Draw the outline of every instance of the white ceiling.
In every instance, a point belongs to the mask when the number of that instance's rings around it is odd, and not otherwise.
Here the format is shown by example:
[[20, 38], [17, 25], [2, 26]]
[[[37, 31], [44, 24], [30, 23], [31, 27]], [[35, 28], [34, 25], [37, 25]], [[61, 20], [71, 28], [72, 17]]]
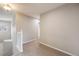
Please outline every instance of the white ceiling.
[[54, 9], [64, 4], [65, 3], [17, 3], [15, 4], [10, 4], [10, 5], [13, 9], [17, 11], [25, 14], [33, 17], [39, 18], [39, 15], [46, 12], [52, 10], [50, 9]]

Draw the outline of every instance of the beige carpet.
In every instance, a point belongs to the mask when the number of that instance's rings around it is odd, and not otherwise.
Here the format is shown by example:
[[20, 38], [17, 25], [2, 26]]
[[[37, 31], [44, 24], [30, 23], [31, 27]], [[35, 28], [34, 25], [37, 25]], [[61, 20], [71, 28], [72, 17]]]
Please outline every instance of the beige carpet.
[[18, 54], [17, 56], [69, 56], [66, 54], [61, 52], [54, 49], [52, 49], [46, 46], [41, 44], [37, 41], [32, 41], [32, 42], [24, 44], [23, 48], [24, 46], [23, 51], [24, 49], [23, 53]]

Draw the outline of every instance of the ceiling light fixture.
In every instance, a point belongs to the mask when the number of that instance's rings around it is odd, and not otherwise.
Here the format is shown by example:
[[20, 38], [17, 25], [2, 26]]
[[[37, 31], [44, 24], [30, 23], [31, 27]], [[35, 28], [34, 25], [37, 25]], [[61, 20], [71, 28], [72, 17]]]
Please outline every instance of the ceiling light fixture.
[[10, 10], [12, 9], [8, 6], [6, 4], [3, 8], [6, 10]]
[[0, 6], [6, 10], [9, 10], [10, 12], [11, 8], [9, 4], [0, 4]]

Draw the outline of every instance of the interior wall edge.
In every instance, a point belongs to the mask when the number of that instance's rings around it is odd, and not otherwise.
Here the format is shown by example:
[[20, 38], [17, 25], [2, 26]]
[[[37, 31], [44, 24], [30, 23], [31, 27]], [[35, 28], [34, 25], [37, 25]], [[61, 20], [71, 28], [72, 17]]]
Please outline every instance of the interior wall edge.
[[33, 17], [20, 12], [16, 11], [16, 15], [17, 13], [27, 17], [29, 18], [38, 19], [38, 18]]
[[36, 40], [37, 39], [33, 39], [25, 42], [22, 43], [25, 44], [26, 44]]
[[44, 13], [40, 14], [40, 16], [44, 15], [51, 12], [63, 7], [67, 5], [68, 5], [68, 3], [64, 3], [64, 4], [56, 8], [50, 10]]
[[59, 51], [69, 55], [71, 56], [75, 56], [77, 55], [73, 55], [73, 54], [63, 50], [55, 47], [53, 47], [50, 45], [46, 44], [42, 42], [39, 42], [39, 43], [44, 45], [48, 47]]

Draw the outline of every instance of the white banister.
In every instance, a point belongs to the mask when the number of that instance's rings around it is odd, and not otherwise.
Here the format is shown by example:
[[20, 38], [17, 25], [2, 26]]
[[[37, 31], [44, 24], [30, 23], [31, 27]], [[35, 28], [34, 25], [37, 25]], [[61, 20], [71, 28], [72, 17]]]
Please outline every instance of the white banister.
[[23, 52], [23, 31], [22, 30], [19, 32], [17, 32], [17, 45], [16, 45], [18, 50], [21, 52]]

